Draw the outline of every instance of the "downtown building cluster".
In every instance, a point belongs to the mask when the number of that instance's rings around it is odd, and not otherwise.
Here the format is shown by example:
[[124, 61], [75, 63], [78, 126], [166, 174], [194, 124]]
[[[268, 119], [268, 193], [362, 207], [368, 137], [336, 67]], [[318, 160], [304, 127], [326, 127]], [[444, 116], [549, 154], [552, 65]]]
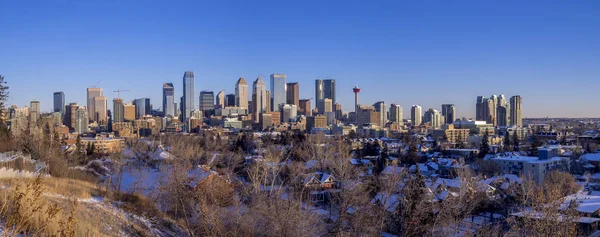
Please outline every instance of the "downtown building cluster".
[[[523, 126], [522, 119], [521, 98], [518, 94], [508, 99], [504, 96], [478, 97], [475, 105], [476, 111], [474, 119], [458, 119], [455, 104], [442, 104], [440, 109], [430, 108], [424, 110], [420, 105], [411, 105], [409, 119], [404, 119], [404, 109], [394, 102], [388, 105], [383, 101], [378, 101], [371, 105], [359, 103], [360, 87], [352, 88], [355, 98], [354, 111], [344, 112], [336, 97], [336, 81], [332, 79], [315, 79], [315, 91], [314, 98], [300, 99], [300, 86], [298, 82], [288, 82], [286, 74], [275, 73], [270, 75], [267, 83], [260, 76], [250, 83], [242, 77], [237, 80], [234, 86], [234, 93], [228, 94], [223, 90], [216, 92], [209, 90], [196, 91], [196, 79], [193, 71], [185, 71], [182, 78], [181, 96], [177, 97], [177, 89], [172, 82], [162, 83], [162, 101], [158, 102], [160, 108], [155, 109], [149, 98], [139, 98], [128, 101], [122, 100], [121, 95], [129, 90], [116, 90], [117, 96], [110, 104], [102, 88], [94, 87], [86, 89], [86, 106], [75, 103], [65, 104], [65, 93], [56, 91], [53, 96], [53, 110], [50, 115], [55, 126], [59, 126], [62, 133], [86, 134], [110, 133], [118, 137], [138, 137], [167, 132], [198, 132], [204, 129], [220, 128], [237, 131], [243, 130], [272, 131], [301, 130], [309, 133], [346, 134], [353, 132], [363, 137], [397, 137], [404, 133], [413, 132], [443, 136], [448, 138], [454, 142], [459, 141], [466, 142], [470, 133], [482, 134], [487, 131], [493, 134], [495, 128], [507, 131], [517, 131]], [[9, 115], [12, 127], [17, 133], [31, 124], [36, 124], [41, 115], [40, 101], [31, 101], [30, 107], [18, 108], [12, 105]]]

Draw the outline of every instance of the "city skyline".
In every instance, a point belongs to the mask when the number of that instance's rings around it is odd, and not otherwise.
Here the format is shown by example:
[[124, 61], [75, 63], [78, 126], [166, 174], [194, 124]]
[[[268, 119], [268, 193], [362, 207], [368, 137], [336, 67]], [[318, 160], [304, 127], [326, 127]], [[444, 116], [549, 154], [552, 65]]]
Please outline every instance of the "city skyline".
[[[134, 13], [117, 10], [129, 8], [131, 3], [109, 3], [99, 6], [89, 3], [70, 4], [38, 2], [39, 7], [31, 8], [29, 3], [13, 2], [3, 3], [0, 14], [5, 36], [0, 39], [0, 74], [5, 76], [12, 93], [7, 103], [25, 107], [32, 100], [40, 100], [42, 112], [50, 112], [52, 108], [52, 92], [65, 92], [65, 104], [73, 102], [86, 106], [84, 90], [95, 85], [104, 89], [109, 102], [117, 95], [111, 91], [122, 89], [132, 90], [121, 97], [128, 102], [136, 98], [150, 98], [156, 108], [161, 100], [163, 83], [174, 83], [177, 105], [182, 92], [181, 73], [187, 70], [195, 71], [195, 92], [206, 90], [233, 93], [236, 77], [252, 78], [277, 72], [286, 73], [288, 82], [299, 82], [300, 100], [314, 97], [314, 80], [320, 78], [335, 78], [337, 86], [337, 103], [342, 104], [344, 111], [353, 111], [353, 95], [349, 90], [357, 84], [361, 89], [361, 104], [369, 105], [379, 101], [400, 105], [406, 110], [413, 104], [440, 110], [442, 104], [455, 104], [458, 117], [475, 117], [473, 97], [493, 94], [520, 95], [527, 101], [523, 105], [523, 117], [600, 117], [600, 111], [593, 109], [599, 96], [593, 89], [600, 86], [597, 51], [600, 33], [596, 26], [600, 18], [594, 11], [600, 6], [597, 2], [585, 1], [578, 4], [534, 2], [508, 4], [472, 2], [460, 3], [386, 3], [386, 12], [377, 4], [349, 4], [339, 11], [325, 13], [326, 8], [316, 8], [316, 3], [307, 2], [300, 7], [260, 2], [248, 7], [276, 11], [276, 16], [258, 16], [240, 21], [243, 12], [225, 3], [213, 3], [200, 7], [199, 3], [181, 3], [162, 15], [164, 6], [150, 2], [146, 9]], [[304, 17], [307, 11], [315, 15], [314, 19]], [[185, 32], [182, 38], [167, 37]], [[103, 15], [111, 15], [111, 19], [100, 21]], [[564, 18], [565, 12], [578, 13]], [[197, 29], [198, 22], [207, 23]], [[187, 18], [177, 20], [182, 13]], [[335, 3], [324, 3], [332, 8]], [[282, 18], [271, 22], [272, 17]]]

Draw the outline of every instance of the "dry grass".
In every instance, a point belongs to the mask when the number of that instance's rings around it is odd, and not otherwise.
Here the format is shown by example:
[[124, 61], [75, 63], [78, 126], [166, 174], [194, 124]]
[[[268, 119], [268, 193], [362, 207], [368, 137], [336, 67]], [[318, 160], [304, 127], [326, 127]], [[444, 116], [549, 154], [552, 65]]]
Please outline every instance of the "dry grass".
[[103, 203], [102, 190], [93, 183], [72, 179], [47, 177], [38, 179], [20, 178], [0, 179], [0, 218], [13, 228], [13, 233], [7, 228], [8, 236], [20, 233], [27, 233], [27, 235], [58, 236], [117, 236], [125, 234], [133, 236], [143, 236], [147, 229], [132, 221], [132, 216], [108, 203]]

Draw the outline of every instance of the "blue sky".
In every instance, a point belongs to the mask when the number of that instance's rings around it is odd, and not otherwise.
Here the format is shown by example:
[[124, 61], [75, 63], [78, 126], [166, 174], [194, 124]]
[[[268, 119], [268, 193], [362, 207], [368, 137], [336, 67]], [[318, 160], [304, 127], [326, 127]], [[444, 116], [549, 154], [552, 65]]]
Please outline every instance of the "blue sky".
[[368, 105], [380, 100], [403, 105], [405, 118], [409, 116], [410, 105], [418, 104], [426, 108], [440, 109], [442, 103], [455, 103], [459, 117], [474, 117], [475, 96], [497, 94], [522, 95], [524, 117], [600, 117], [600, 1], [311, 1], [32, 1], [0, 0], [0, 74], [5, 76], [11, 88], [9, 104], [28, 105], [30, 100], [40, 100], [44, 111], [51, 111], [53, 91], [65, 91], [67, 102], [85, 104], [86, 88], [98, 83], [110, 100], [117, 95], [111, 91], [121, 88], [132, 90], [121, 95], [126, 100], [149, 96], [156, 109], [160, 106], [162, 82], [174, 82], [177, 97], [182, 96], [182, 77], [185, 70], [195, 70], [197, 97], [202, 89], [234, 93], [234, 84], [241, 75], [250, 82], [260, 75], [266, 80], [271, 73], [286, 73], [289, 82], [299, 82], [301, 98], [314, 97], [314, 78], [336, 78], [338, 100], [346, 111], [353, 107], [352, 86], [361, 86], [360, 103]]

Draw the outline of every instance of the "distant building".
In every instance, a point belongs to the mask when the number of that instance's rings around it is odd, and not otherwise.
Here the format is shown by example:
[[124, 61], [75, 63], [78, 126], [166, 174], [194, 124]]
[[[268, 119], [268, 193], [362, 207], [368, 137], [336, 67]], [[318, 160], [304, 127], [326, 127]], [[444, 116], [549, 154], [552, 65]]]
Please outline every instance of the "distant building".
[[98, 96], [93, 98], [95, 115], [94, 116], [96, 122], [100, 125], [107, 125], [108, 123], [108, 118], [107, 109], [108, 111], [107, 102], [107, 98], [103, 96]]
[[429, 123], [430, 123], [431, 128], [435, 129], [439, 129], [442, 126], [444, 119], [440, 111], [436, 110], [430, 108], [430, 109], [426, 111], [424, 117], [424, 121], [422, 122]]
[[116, 98], [114, 99], [113, 100], [113, 109], [114, 113], [113, 118], [113, 123], [120, 122], [124, 122], [124, 107], [123, 100], [120, 98]]
[[41, 110], [39, 101], [31, 101], [30, 104], [30, 123], [32, 126], [36, 126], [37, 121], [40, 119]]
[[281, 122], [283, 123], [290, 122], [294, 122], [296, 121], [297, 113], [297, 109], [296, 105], [284, 104], [282, 104], [281, 106], [280, 104]]
[[134, 121], [136, 118], [136, 106], [133, 104], [124, 104], [124, 114], [123, 112], [124, 117], [124, 121]]
[[487, 119], [486, 112], [485, 114], [484, 101], [487, 99], [483, 96], [478, 96], [476, 102], [476, 118], [474, 118], [478, 121], [486, 121]]
[[311, 116], [312, 114], [311, 107], [311, 103], [310, 99], [301, 99], [303, 100], [299, 100], [299, 105], [298, 112], [305, 115], [306, 116]]
[[520, 95], [517, 95], [510, 98], [510, 122], [511, 126], [517, 126], [521, 127], [523, 126], [522, 119], [522, 100]]
[[441, 111], [444, 118], [443, 124], [452, 124], [456, 119], [456, 110], [454, 104], [442, 104], [442, 111]]
[[76, 133], [81, 134], [86, 133], [88, 130], [88, 122], [89, 120], [86, 108], [84, 107], [78, 107], [76, 111], [75, 118], [75, 129], [74, 129]]
[[271, 98], [272, 104], [271, 104], [273, 111], [279, 111], [280, 107], [281, 104], [285, 104], [287, 100], [286, 97], [287, 97], [286, 90], [286, 75], [284, 74], [280, 74], [276, 73], [270, 75], [270, 86]]
[[315, 116], [310, 116], [306, 117], [306, 130], [310, 132], [313, 128], [326, 128], [327, 126], [327, 117], [322, 115], [319, 115]]
[[420, 126], [422, 123], [422, 107], [418, 105], [413, 105], [411, 108], [411, 117], [412, 125], [415, 126]]
[[267, 95], [266, 85], [264, 81], [259, 77], [253, 82], [252, 103], [253, 107], [252, 105], [253, 118], [256, 123], [259, 123], [261, 118], [261, 114], [268, 112], [267, 108], [267, 104], [270, 99]]
[[326, 98], [324, 99], [319, 101], [320, 103], [320, 105], [318, 107], [319, 111], [317, 112], [320, 114], [324, 114], [329, 112], [333, 112], [333, 103], [332, 99]]
[[249, 113], [248, 112], [247, 108], [237, 107], [224, 107], [226, 108], [216, 109], [215, 111], [215, 115], [218, 116], [236, 117], [242, 115], [246, 115]]
[[249, 109], [248, 102], [248, 85], [244, 78], [242, 76], [237, 82], [235, 88], [235, 106], [238, 107], [242, 107], [248, 109]]
[[497, 126], [505, 126], [503, 127], [510, 125], [508, 124], [509, 116], [508, 111], [506, 107], [504, 106], [498, 106], [497, 109]]
[[200, 109], [203, 113], [204, 116], [209, 117], [214, 114], [214, 103], [215, 99], [213, 91], [201, 91], [200, 94]]
[[141, 98], [135, 100], [135, 106], [136, 114], [135, 118], [138, 119], [139, 119], [146, 115], [150, 115], [151, 114], [151, 110], [150, 99], [148, 98]]
[[400, 105], [392, 104], [389, 111], [389, 120], [399, 125], [399, 126], [403, 126], [404, 125], [403, 120], [403, 111], [401, 106]]
[[58, 112], [64, 115], [65, 105], [65, 94], [62, 92], [54, 92], [53, 97], [53, 112]]
[[335, 110], [334, 108], [335, 115], [335, 119], [338, 120], [342, 120], [343, 118], [343, 116], [342, 105], [338, 103], [336, 104], [335, 105]]
[[286, 103], [288, 104], [297, 105], [295, 106], [299, 107], [299, 84], [296, 82], [292, 82], [294, 83], [287, 83], [286, 94]]
[[226, 102], [225, 94], [224, 90], [221, 90], [216, 96], [216, 108], [222, 108], [226, 106], [225, 100]]
[[[322, 100], [327, 99], [331, 99], [332, 103], [332, 104], [336, 104], [336, 83], [334, 79], [318, 79], [316, 80], [315, 81], [315, 100], [317, 107], [323, 105]], [[318, 107], [318, 111], [324, 111], [324, 109]]]
[[176, 116], [175, 97], [175, 95], [173, 83], [164, 83], [163, 86], [163, 104], [162, 108], [164, 116], [172, 116], [172, 117]]
[[235, 94], [227, 94], [225, 97], [225, 106], [223, 107], [235, 107], [236, 105], [236, 98]]
[[97, 121], [97, 111], [95, 107], [96, 102], [95, 102], [94, 98], [103, 96], [103, 92], [102, 88], [97, 88], [93, 87], [95, 88], [87, 88], [87, 109], [88, 119], [91, 121]]
[[65, 114], [64, 117], [63, 122], [65, 126], [67, 126], [70, 130], [74, 130], [75, 128], [75, 124], [76, 120], [75, 118], [76, 112], [78, 108], [79, 107], [77, 103], [70, 103], [70, 104], [66, 106]]
[[359, 127], [360, 127], [366, 124], [369, 124], [381, 126], [380, 121], [381, 123], [381, 116], [380, 112], [375, 111], [375, 108], [372, 106], [358, 106], [357, 113], [357, 123]]
[[378, 124], [381, 126], [385, 126], [383, 125], [387, 124], [387, 108], [383, 100], [378, 102], [376, 102], [373, 106], [375, 110], [375, 111], [380, 113], [380, 121]]
[[181, 107], [182, 115], [182, 122], [186, 123], [191, 116], [191, 112], [196, 109], [195, 100], [195, 79], [194, 72], [190, 71], [185, 71], [183, 78], [183, 98]]

